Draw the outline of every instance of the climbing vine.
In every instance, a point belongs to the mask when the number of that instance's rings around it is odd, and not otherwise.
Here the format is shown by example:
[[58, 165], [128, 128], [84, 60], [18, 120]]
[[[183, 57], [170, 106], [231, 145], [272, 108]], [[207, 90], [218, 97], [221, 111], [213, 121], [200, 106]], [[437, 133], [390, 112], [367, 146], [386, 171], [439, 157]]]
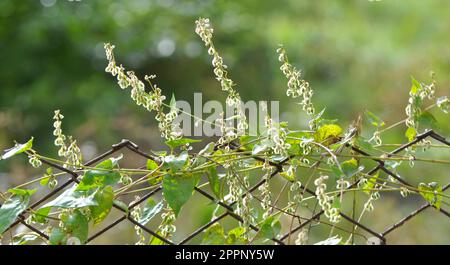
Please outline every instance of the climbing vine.
[[[302, 214], [307, 210], [313, 215], [321, 210], [325, 217], [314, 222], [329, 228], [330, 236], [319, 242], [311, 242], [308, 237], [310, 226], [304, 226], [288, 244], [352, 244], [355, 236], [361, 236], [356, 225], [350, 231], [341, 226], [345, 194], [361, 193], [366, 197], [361, 209], [352, 209], [358, 220], [374, 209], [382, 194], [395, 191], [405, 197], [416, 193], [436, 209], [449, 204], [449, 196], [444, 194], [442, 184], [434, 182], [412, 186], [378, 169], [368, 174], [365, 160], [375, 160], [394, 172], [401, 163], [408, 163], [412, 168], [417, 163], [436, 163], [449, 165], [450, 161], [416, 157], [416, 149], [439, 147], [424, 138], [408, 148], [404, 154], [391, 155], [386, 148], [396, 144], [383, 144], [383, 133], [397, 127], [405, 126], [405, 140], [412, 142], [419, 135], [437, 128], [438, 123], [432, 113], [436, 108], [448, 114], [450, 102], [446, 96], [436, 98], [436, 83], [434, 75], [430, 84], [420, 82], [413, 78], [405, 111], [405, 118], [389, 126], [380, 117], [369, 111], [347, 128], [343, 128], [337, 121], [324, 118], [326, 109], [317, 113], [313, 102], [314, 90], [303, 74], [289, 62], [286, 51], [282, 46], [277, 49], [280, 70], [287, 80], [286, 96], [298, 101], [298, 111], [307, 113], [308, 128], [292, 128], [287, 122], [277, 121], [267, 115], [262, 129], [258, 135], [245, 134], [248, 124], [235, 83], [230, 77], [228, 68], [213, 41], [213, 29], [209, 19], [201, 18], [196, 21], [196, 31], [212, 59], [213, 73], [227, 97], [226, 104], [234, 108], [234, 114], [230, 119], [222, 115], [214, 123], [222, 134], [217, 141], [208, 142], [183, 136], [180, 125], [174, 121], [183, 111], [176, 106], [174, 96], [169, 103], [156, 82], [156, 75], [145, 76], [143, 82], [135, 73], [116, 61], [114, 54], [114, 45], [108, 43], [104, 45], [107, 61], [106, 72], [117, 78], [119, 88], [130, 91], [131, 100], [154, 115], [167, 149], [153, 153], [143, 169], [120, 167], [121, 155], [100, 161], [95, 166], [86, 166], [74, 136], [65, 136], [62, 128], [64, 116], [58, 109], [54, 114], [54, 141], [59, 157], [46, 157], [33, 148], [33, 138], [23, 144], [18, 143], [1, 156], [2, 161], [20, 154], [28, 156], [31, 167], [42, 168], [47, 160], [61, 168], [58, 173], [50, 166], [40, 178], [24, 183], [1, 194], [0, 223], [0, 235], [5, 236], [12, 224], [22, 219], [28, 224], [37, 224], [43, 227], [42, 231], [11, 234], [9, 238], [11, 244], [24, 244], [37, 239], [49, 244], [84, 244], [88, 242], [89, 227], [102, 223], [114, 207], [119, 207], [140, 224], [145, 225], [158, 215], [162, 217], [156, 233], [159, 237], [147, 236], [139, 225], [135, 227], [137, 244], [167, 244], [159, 238], [171, 240], [177, 232], [175, 222], [184, 206], [197, 191], [196, 187], [209, 187], [217, 202], [231, 206], [227, 210], [240, 217], [238, 226], [227, 230], [217, 222], [207, 228], [202, 234], [202, 244], [242, 244], [265, 243], [280, 237], [282, 231], [292, 232], [294, 221], [302, 223]], [[38, 208], [28, 208], [37, 189], [26, 188], [38, 182], [42, 189], [54, 190], [60, 186], [60, 178], [70, 172], [76, 172], [72, 177], [77, 183]], [[138, 194], [130, 204], [122, 200], [123, 195], [153, 190], [162, 187], [163, 197], [159, 202], [151, 198], [129, 211], [130, 206], [141, 200]], [[284, 187], [276, 193], [271, 185], [271, 178], [278, 175], [285, 179]], [[348, 233], [348, 239], [337, 235], [336, 230]], [[215, 218], [224, 210], [218, 207], [211, 218]], [[197, 151], [192, 148], [193, 143], [204, 146]], [[282, 217], [292, 220], [286, 224], [279, 221]], [[252, 191], [253, 183], [263, 183]], [[286, 201], [280, 202], [281, 195], [288, 197]], [[206, 122], [201, 117], [193, 117]]]

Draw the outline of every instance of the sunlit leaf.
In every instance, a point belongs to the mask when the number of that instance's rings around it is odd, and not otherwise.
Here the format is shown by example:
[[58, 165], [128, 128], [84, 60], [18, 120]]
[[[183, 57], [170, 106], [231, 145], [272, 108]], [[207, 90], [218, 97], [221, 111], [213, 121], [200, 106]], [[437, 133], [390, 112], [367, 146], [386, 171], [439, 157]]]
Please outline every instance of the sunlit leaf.
[[405, 133], [405, 135], [408, 139], [408, 141], [413, 141], [415, 138], [417, 134], [417, 132], [415, 128], [413, 127], [408, 127], [408, 128]]
[[372, 193], [376, 183], [379, 176], [379, 171], [378, 171], [370, 178], [369, 178], [363, 187], [363, 190], [365, 193], [370, 195]]
[[439, 185], [435, 182], [433, 182], [428, 184], [422, 183], [420, 183], [418, 187], [419, 191], [419, 192], [426, 201], [439, 210], [441, 205], [442, 199], [442, 186]]
[[411, 80], [412, 86], [410, 90], [410, 92], [414, 95], [416, 95], [419, 91], [421, 88], [421, 86], [419, 82], [412, 76], [411, 75]]
[[108, 185], [115, 185], [120, 181], [121, 177], [120, 173], [112, 170], [118, 167], [118, 161], [123, 157], [120, 156], [116, 158], [110, 158], [96, 165], [94, 169], [86, 171], [81, 181], [78, 185], [77, 190], [82, 191], [104, 187]]
[[35, 233], [28, 233], [18, 236], [14, 236], [12, 239], [12, 244], [15, 245], [24, 245], [31, 241], [33, 241], [39, 238], [37, 234]]
[[98, 204], [95, 198], [96, 193], [95, 192], [88, 194], [84, 191], [80, 191], [76, 190], [77, 186], [75, 185], [70, 188], [66, 190], [60, 195], [55, 199], [49, 202], [39, 209], [43, 209], [49, 207], [72, 208], [77, 209], [75, 208], [80, 208], [88, 206], [97, 206]]
[[252, 151], [252, 155], [257, 155], [268, 150], [273, 146], [272, 142], [266, 139], [266, 140], [261, 141], [260, 143], [254, 144]]
[[160, 201], [160, 202], [156, 204], [154, 200], [151, 198], [149, 199], [148, 199], [144, 208], [141, 216], [139, 220], [138, 221], [141, 225], [145, 225], [155, 216], [161, 211], [164, 205], [163, 201]]
[[236, 227], [228, 232], [227, 241], [226, 239], [226, 244], [230, 245], [245, 244], [247, 240], [246, 239], [244, 236], [247, 230], [243, 227]]
[[257, 141], [258, 137], [257, 136], [253, 136], [246, 135], [239, 137], [240, 145], [246, 150], [252, 150], [254, 145], [259, 141]]
[[319, 143], [323, 143], [324, 145], [328, 145], [334, 142], [342, 133], [342, 128], [339, 126], [335, 124], [327, 124], [322, 126], [314, 133], [314, 137], [315, 141]]
[[158, 165], [154, 160], [150, 159], [148, 159], [146, 165], [147, 170], [151, 170], [151, 171], [155, 170], [158, 166]]
[[31, 150], [34, 138], [32, 137], [29, 141], [24, 144], [17, 144], [12, 148], [5, 150], [5, 152], [1, 158], [2, 159], [7, 159], [18, 154]]

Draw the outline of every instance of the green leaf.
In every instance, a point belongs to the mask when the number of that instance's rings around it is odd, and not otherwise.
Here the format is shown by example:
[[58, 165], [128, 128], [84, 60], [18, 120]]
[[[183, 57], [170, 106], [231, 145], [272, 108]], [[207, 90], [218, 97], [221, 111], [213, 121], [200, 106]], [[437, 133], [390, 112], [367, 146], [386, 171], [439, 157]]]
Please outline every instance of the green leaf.
[[47, 218], [51, 210], [51, 207], [46, 207], [48, 208], [42, 208], [36, 211], [34, 211], [33, 221], [43, 224], [47, 223]]
[[270, 216], [261, 224], [259, 234], [257, 234], [261, 236], [264, 238], [269, 239], [276, 238], [279, 233], [281, 230], [281, 223], [276, 219], [272, 216]]
[[198, 183], [199, 179], [197, 175], [193, 175], [180, 177], [168, 174], [164, 176], [162, 185], [164, 197], [169, 205], [177, 216], [182, 207], [189, 199], [192, 195], [195, 187]]
[[54, 200], [49, 202], [39, 209], [44, 209], [48, 207], [73, 208], [80, 208], [88, 206], [97, 206], [98, 204], [95, 198], [96, 192], [88, 194], [84, 191], [80, 191], [76, 190], [77, 186], [75, 185], [66, 190]]
[[78, 185], [77, 190], [81, 191], [92, 190], [90, 189], [100, 188], [104, 187], [108, 185], [115, 185], [120, 181], [121, 177], [120, 173], [112, 170], [118, 167], [118, 161], [123, 157], [121, 156], [117, 158], [110, 158], [96, 165], [94, 169], [86, 171], [81, 181]]
[[91, 206], [90, 208], [91, 212], [91, 216], [94, 222], [94, 224], [98, 224], [104, 220], [108, 215], [113, 205], [114, 195], [113, 188], [110, 186], [108, 186], [103, 189], [97, 192], [96, 193], [94, 198], [98, 205], [96, 206]]
[[214, 151], [215, 144], [216, 143], [212, 142], [208, 144], [201, 150], [200, 150], [193, 163], [192, 164], [193, 167], [196, 167], [204, 164], [207, 160], [204, 156], [211, 155]]
[[33, 140], [34, 138], [32, 137], [27, 143], [23, 144], [17, 144], [12, 148], [5, 150], [5, 153], [1, 157], [0, 161], [2, 159], [7, 159], [18, 154], [28, 151], [32, 148]]
[[342, 128], [339, 126], [335, 124], [327, 124], [322, 126], [314, 133], [314, 137], [315, 141], [319, 143], [323, 143], [324, 145], [328, 145], [334, 142], [342, 133]]
[[146, 164], [147, 170], [151, 170], [152, 171], [158, 168], [158, 164], [153, 160], [152, 159], [148, 159]]
[[164, 143], [172, 149], [174, 149], [180, 146], [186, 145], [187, 144], [201, 142], [201, 140], [197, 140], [188, 138], [182, 138], [180, 139], [169, 140]]
[[79, 239], [81, 243], [85, 243], [88, 237], [88, 220], [79, 210], [75, 210], [72, 214], [69, 215], [65, 221], [63, 221], [66, 233], [67, 233], [68, 237], [68, 238], [73, 237], [75, 237]]
[[39, 182], [41, 186], [45, 186], [48, 185], [49, 181], [51, 177], [49, 176], [46, 177], [40, 180], [40, 182]]
[[164, 157], [164, 164], [165, 168], [168, 168], [175, 172], [183, 168], [186, 163], [188, 159], [188, 153], [186, 152], [182, 152], [179, 156], [171, 155]]
[[219, 223], [215, 223], [207, 229], [205, 230], [205, 234], [202, 240], [202, 245], [224, 245], [226, 240], [226, 236], [224, 230], [224, 229]]
[[[165, 243], [157, 237], [153, 236], [150, 241], [149, 244], [150, 245], [165, 245]], [[159, 231], [156, 233], [162, 237], [161, 233]]]
[[245, 244], [247, 240], [244, 236], [246, 232], [246, 229], [243, 227], [236, 227], [228, 232], [228, 234], [226, 242], [228, 245]]
[[157, 205], [155, 202], [152, 198], [149, 198], [147, 201], [142, 214], [139, 220], [138, 221], [141, 225], [145, 225], [155, 216], [162, 210], [163, 206], [164, 206], [163, 201], [160, 201]]
[[358, 161], [354, 158], [349, 159], [351, 160], [344, 161], [341, 165], [342, 170], [346, 177], [350, 178], [351, 177], [360, 172], [364, 170], [364, 166], [358, 166]]
[[423, 111], [418, 118], [419, 124], [423, 127], [429, 129], [438, 129], [438, 123], [436, 119], [430, 112], [426, 111]]
[[418, 187], [419, 191], [419, 192], [426, 201], [437, 209], [439, 210], [441, 205], [442, 199], [442, 186], [439, 185], [435, 182], [433, 182], [428, 184], [422, 183], [420, 183]]
[[50, 244], [55, 245], [65, 245], [67, 241], [67, 236], [64, 230], [63, 229], [58, 227], [54, 227], [51, 232], [49, 238]]
[[369, 178], [363, 187], [363, 191], [367, 194], [370, 195], [372, 192], [374, 188], [376, 183], [379, 176], [379, 171], [378, 171], [370, 178]]
[[220, 182], [216, 167], [214, 166], [213, 166], [209, 168], [207, 176], [208, 178], [209, 184], [211, 188], [211, 189], [218, 199], [221, 198], [220, 189]]
[[[12, 224], [16, 221], [17, 217], [24, 211], [26, 210], [29, 204], [30, 200], [31, 192], [24, 192], [23, 194], [15, 195], [10, 198], [4, 202], [0, 209], [0, 235]], [[21, 193], [23, 192], [18, 192]]]
[[417, 132], [415, 128], [413, 127], [408, 127], [408, 128], [405, 133], [405, 135], [408, 139], [408, 141], [413, 141], [415, 138], [417, 134]]
[[382, 120], [377, 116], [373, 113], [367, 110], [366, 110], [365, 114], [369, 122], [370, 123], [374, 126], [378, 128], [384, 126], [385, 124], [383, 120]]
[[411, 90], [410, 90], [413, 95], [415, 95], [419, 92], [421, 88], [421, 84], [412, 76], [411, 77], [411, 81], [412, 85]]
[[40, 185], [43, 186], [49, 185], [48, 184], [50, 180], [53, 176], [53, 168], [49, 167], [49, 169], [48, 167], [44, 176], [45, 177], [40, 180]]

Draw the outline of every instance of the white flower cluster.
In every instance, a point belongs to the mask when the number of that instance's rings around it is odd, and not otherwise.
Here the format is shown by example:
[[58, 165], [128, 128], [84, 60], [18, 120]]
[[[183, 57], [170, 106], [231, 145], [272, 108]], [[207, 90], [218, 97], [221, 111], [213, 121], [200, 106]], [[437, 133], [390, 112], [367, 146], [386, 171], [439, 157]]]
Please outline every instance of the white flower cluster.
[[[227, 119], [224, 118], [224, 114], [223, 111], [218, 119], [216, 119], [215, 124], [219, 127], [221, 132], [221, 136], [218, 141], [218, 143], [222, 145], [230, 142], [235, 139], [236, 139], [237, 135], [237, 134], [234, 127], [229, 124], [229, 118]], [[229, 150], [229, 146], [225, 146], [225, 151]]]
[[214, 69], [213, 71], [215, 75], [217, 80], [220, 82], [222, 90], [228, 93], [226, 101], [228, 106], [234, 106], [237, 119], [237, 131], [242, 132], [248, 128], [248, 124], [246, 118], [243, 108], [241, 99], [239, 93], [232, 87], [236, 85], [228, 76], [227, 67], [224, 63], [222, 58], [215, 48], [212, 39], [213, 33], [213, 29], [208, 18], [199, 18], [196, 22], [196, 27], [195, 31], [200, 37], [208, 49], [208, 54], [213, 57], [212, 62]]
[[295, 181], [291, 184], [290, 188], [290, 191], [294, 194], [293, 198], [293, 202], [299, 203], [302, 201], [303, 197], [303, 193], [301, 189], [302, 185], [303, 184], [299, 181]]
[[[136, 225], [134, 227], [136, 235], [137, 235], [138, 239], [138, 241], [134, 244], [137, 245], [144, 245], [146, 240], [144, 233], [141, 227], [140, 227]], [[131, 216], [134, 220], [138, 220], [140, 219], [142, 214], [142, 210], [140, 205], [136, 205], [133, 209], [130, 214]], [[139, 196], [135, 196], [134, 200], [129, 204], [132, 205], [141, 199], [140, 198]]]
[[[77, 140], [73, 140], [72, 136], [66, 137], [62, 132], [62, 128], [61, 128], [63, 116], [60, 112], [60, 110], [55, 110], [53, 119], [55, 120], [53, 125], [54, 129], [53, 134], [56, 138], [54, 142], [55, 146], [59, 147], [58, 155], [67, 159], [64, 167], [68, 167], [71, 166], [75, 168], [82, 165], [82, 156], [81, 151], [77, 144]], [[68, 146], [66, 143], [66, 138], [70, 144]]]
[[[225, 200], [231, 203], [236, 203], [236, 209], [233, 211], [242, 218], [242, 226], [247, 227], [254, 222], [254, 218], [252, 214], [252, 208], [250, 204], [252, 194], [247, 192], [246, 196], [242, 196], [246, 190], [250, 185], [248, 175], [245, 175], [240, 182], [239, 176], [235, 175], [232, 169], [229, 169], [226, 175], [226, 182], [229, 189], [229, 193], [225, 196]], [[234, 161], [229, 167], [232, 168], [237, 166]]]
[[295, 98], [302, 97], [302, 99], [299, 104], [301, 105], [303, 110], [307, 112], [308, 115], [314, 115], [315, 109], [312, 103], [311, 99], [313, 95], [313, 91], [310, 87], [309, 83], [301, 78], [301, 71], [297, 70], [293, 65], [289, 63], [287, 55], [285, 49], [282, 47], [278, 47], [277, 52], [279, 55], [278, 59], [282, 64], [280, 68], [282, 72], [286, 77], [288, 79], [286, 95], [289, 97]]
[[42, 164], [41, 160], [34, 154], [28, 156], [29, 158], [29, 162], [34, 168], [38, 168], [43, 165]]
[[272, 167], [270, 165], [268, 160], [265, 160], [263, 166], [263, 170], [265, 173], [263, 177], [263, 179], [266, 181], [258, 188], [261, 193], [262, 200], [261, 201], [261, 206], [264, 210], [263, 219], [265, 219], [270, 216], [272, 202], [271, 197], [271, 192], [269, 182], [272, 171]]
[[364, 205], [364, 210], [368, 212], [370, 212], [374, 210], [374, 206], [373, 203], [374, 201], [379, 199], [380, 197], [380, 193], [376, 191], [371, 193], [369, 198], [365, 204]]
[[306, 229], [302, 229], [298, 234], [297, 239], [295, 241], [295, 245], [306, 245], [308, 241], [308, 231]]
[[155, 119], [159, 122], [159, 127], [161, 134], [161, 136], [167, 139], [176, 139], [181, 137], [181, 129], [179, 129], [178, 125], [173, 123], [174, 119], [178, 116], [178, 109], [172, 106], [168, 114], [163, 113], [163, 108], [165, 97], [159, 87], [150, 81], [156, 77], [153, 75], [149, 76], [145, 76], [145, 80], [150, 84], [152, 91], [148, 93], [145, 90], [145, 84], [137, 77], [133, 71], [127, 71], [127, 73], [122, 65], [118, 66], [115, 60], [113, 51], [115, 46], [105, 42], [104, 47], [108, 63], [105, 71], [112, 74], [113, 76], [117, 76], [118, 83], [121, 88], [125, 89], [131, 86], [131, 98], [138, 106], [142, 106], [149, 111], [156, 111], [156, 115]]
[[[252, 208], [250, 204], [251, 202], [250, 194], [249, 192], [246, 196], [239, 200], [236, 208], [235, 213], [242, 218], [242, 222], [241, 223], [242, 227], [247, 228], [254, 222], [254, 218], [252, 214], [253, 209]], [[244, 237], [248, 236], [247, 232], [245, 235], [244, 233]]]
[[327, 187], [325, 182], [328, 178], [328, 176], [324, 175], [319, 176], [314, 182], [316, 189], [315, 194], [319, 204], [324, 212], [325, 216], [333, 223], [337, 223], [341, 220], [340, 219], [339, 209], [332, 207], [332, 205], [333, 197], [328, 196], [325, 191]]
[[268, 140], [272, 142], [273, 146], [272, 147], [273, 152], [280, 155], [287, 156], [287, 150], [291, 147], [289, 146], [291, 145], [286, 142], [287, 132], [285, 128], [281, 127], [278, 125], [274, 124], [274, 122], [269, 116], [265, 116], [265, 125], [267, 132], [266, 131]]
[[407, 188], [402, 186], [401, 188], [400, 186], [400, 192], [401, 196], [405, 198], [410, 194], [410, 190]]
[[172, 234], [176, 232], [176, 227], [174, 224], [176, 217], [174, 212], [170, 207], [166, 207], [164, 211], [161, 215], [162, 221], [159, 227], [160, 232], [162, 237], [167, 238], [171, 238]]
[[418, 87], [415, 84], [415, 89], [411, 89], [410, 94], [409, 92], [410, 98], [409, 96], [408, 104], [405, 109], [406, 114], [407, 118], [405, 122], [408, 127], [412, 127], [416, 129], [418, 128], [417, 119], [422, 112], [421, 108], [421, 104], [417, 103], [426, 98], [430, 99], [434, 99], [435, 93], [436, 82], [434, 79], [434, 74], [431, 75], [433, 79], [432, 83], [428, 85], [421, 83]]

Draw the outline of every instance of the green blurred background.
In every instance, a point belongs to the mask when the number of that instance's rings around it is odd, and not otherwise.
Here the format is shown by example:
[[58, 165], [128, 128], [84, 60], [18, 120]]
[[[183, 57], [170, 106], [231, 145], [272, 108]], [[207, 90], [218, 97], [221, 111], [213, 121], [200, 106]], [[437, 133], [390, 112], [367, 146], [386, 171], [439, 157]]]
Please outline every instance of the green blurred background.
[[[411, 75], [424, 82], [430, 82], [429, 73], [433, 70], [437, 76], [437, 96], [450, 95], [450, 2], [446, 0], [335, 1], [265, 1], [257, 0], [235, 1], [122, 0], [118, 1], [78, 1], [56, 0], [24, 1], [1, 0], [0, 8], [0, 150], [12, 145], [14, 140], [21, 142], [35, 136], [35, 149], [47, 155], [56, 155], [51, 135], [53, 110], [60, 109], [65, 116], [63, 130], [77, 139], [87, 157], [105, 150], [123, 138], [131, 139], [146, 150], [161, 148], [162, 144], [153, 116], [131, 102], [128, 91], [121, 90], [113, 77], [103, 71], [107, 65], [102, 43], [110, 42], [116, 45], [116, 59], [128, 69], [133, 69], [142, 77], [146, 74], [156, 74], [158, 84], [167, 96], [174, 92], [178, 99], [193, 100], [193, 92], [202, 92], [204, 100], [225, 98], [212, 74], [210, 59], [198, 36], [194, 32], [194, 20], [200, 16], [210, 18], [215, 29], [215, 42], [230, 70], [230, 77], [238, 84], [237, 89], [244, 100], [279, 100], [283, 117], [293, 128], [305, 125], [306, 118], [298, 113], [298, 105], [285, 96], [286, 80], [281, 74], [275, 51], [279, 44], [284, 44], [291, 62], [304, 71], [304, 78], [309, 81], [315, 92], [313, 99], [317, 110], [327, 107], [326, 118], [336, 118], [345, 127], [367, 108], [381, 117], [389, 124], [404, 118], [404, 109], [407, 103]], [[448, 218], [432, 214], [419, 217], [406, 231], [392, 236], [391, 243], [450, 243], [450, 223]], [[4, 190], [13, 183], [22, 181], [31, 170], [24, 164], [25, 158], [0, 163], [0, 189]], [[383, 212], [393, 212], [396, 220], [409, 211], [395, 197], [380, 205], [383, 209], [369, 221], [374, 223], [383, 218]], [[448, 167], [425, 168], [405, 171], [424, 178], [433, 169], [433, 176], [439, 176], [441, 182], [449, 181]], [[440, 124], [440, 133], [450, 138], [450, 119], [437, 111], [433, 111]], [[388, 143], [404, 143], [404, 126], [385, 135]], [[450, 153], [445, 149], [425, 155], [449, 159]], [[370, 135], [370, 129], [364, 133]]]

